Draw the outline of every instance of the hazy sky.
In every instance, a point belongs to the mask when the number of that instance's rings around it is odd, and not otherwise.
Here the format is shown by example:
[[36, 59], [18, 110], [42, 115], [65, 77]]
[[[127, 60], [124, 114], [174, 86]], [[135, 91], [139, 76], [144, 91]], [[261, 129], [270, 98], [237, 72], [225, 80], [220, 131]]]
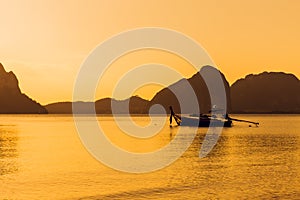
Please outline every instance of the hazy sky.
[[[89, 53], [100, 43], [114, 35], [127, 30], [144, 27], [160, 27], [176, 30], [194, 39], [206, 49], [218, 67], [226, 76], [230, 83], [250, 73], [259, 73], [265, 71], [283, 71], [293, 73], [300, 78], [300, 25], [300, 0], [261, 0], [243, 1], [239, 0], [181, 1], [168, 0], [146, 1], [141, 0], [105, 1], [66, 1], [42, 0], [10, 1], [0, 0], [0, 61], [8, 71], [14, 71], [19, 80], [22, 91], [41, 103], [45, 104], [57, 101], [68, 101], [72, 99], [73, 84], [81, 64]], [[178, 66], [185, 77], [191, 76], [194, 72], [185, 69], [184, 61], [162, 53], [144, 52], [141, 61], [150, 62], [149, 57], [153, 58], [153, 62], [161, 62]], [[136, 93], [141, 96], [150, 99], [156, 92], [151, 87]], [[109, 96], [109, 88], [113, 83], [106, 82], [107, 88], [97, 92], [97, 98]], [[126, 64], [135, 63], [134, 53]], [[129, 68], [118, 65], [125, 73]]]

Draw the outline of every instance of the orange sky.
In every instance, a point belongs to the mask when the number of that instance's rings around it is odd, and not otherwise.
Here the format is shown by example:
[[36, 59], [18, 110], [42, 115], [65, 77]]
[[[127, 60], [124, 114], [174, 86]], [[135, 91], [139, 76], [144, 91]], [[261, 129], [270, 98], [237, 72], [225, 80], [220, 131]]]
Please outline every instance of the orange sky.
[[[0, 0], [0, 60], [6, 69], [14, 71], [19, 80], [21, 89], [32, 98], [43, 104], [59, 101], [70, 101], [72, 97], [73, 84], [81, 64], [90, 51], [103, 41], [114, 35], [127, 30], [143, 27], [160, 27], [176, 30], [194, 39], [206, 49], [218, 67], [226, 76], [230, 83], [250, 73], [259, 73], [263, 71], [283, 71], [293, 73], [300, 78], [300, 60], [299, 56], [300, 48], [300, 1], [294, 0], [265, 0], [241, 1], [237, 0], [187, 1], [161, 0], [153, 1], [140, 0], [116, 1], [30, 1], [10, 1]], [[136, 94], [149, 99], [159, 88], [156, 86], [141, 90]], [[111, 95], [109, 87], [96, 93], [98, 98]], [[181, 70], [187, 78], [195, 72], [187, 70]], [[182, 61], [168, 63], [165, 57], [164, 62], [177, 67]], [[126, 66], [116, 66], [120, 68]]]

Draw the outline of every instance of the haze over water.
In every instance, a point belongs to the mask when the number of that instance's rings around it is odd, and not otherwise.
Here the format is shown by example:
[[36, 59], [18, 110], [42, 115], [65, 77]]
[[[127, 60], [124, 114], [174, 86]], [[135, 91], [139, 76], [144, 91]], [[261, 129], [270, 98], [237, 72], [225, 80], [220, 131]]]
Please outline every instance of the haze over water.
[[[300, 134], [300, 115], [238, 115], [234, 117], [260, 122], [260, 128], [250, 127], [246, 124], [236, 122], [233, 128], [224, 128], [217, 144], [207, 157], [199, 159], [199, 151], [207, 129], [199, 128], [193, 143], [181, 158], [166, 168], [155, 172], [143, 174], [133, 174], [120, 172], [109, 168], [94, 159], [81, 144], [71, 115], [0, 115], [0, 199], [146, 199], [256, 199], [269, 199], [273, 198], [288, 199], [300, 199]], [[124, 135], [115, 124], [111, 116], [98, 116], [99, 122], [112, 142], [128, 150], [138, 152], [152, 151], [169, 143], [176, 134], [178, 127], [170, 128], [167, 122], [157, 136], [139, 143]], [[148, 118], [144, 116], [137, 116], [133, 118], [137, 124], [144, 125], [148, 124]], [[192, 136], [190, 129], [182, 127], [185, 134], [180, 140], [183, 144], [187, 138]], [[166, 118], [154, 117], [158, 122]], [[130, 118], [124, 118], [125, 123]]]

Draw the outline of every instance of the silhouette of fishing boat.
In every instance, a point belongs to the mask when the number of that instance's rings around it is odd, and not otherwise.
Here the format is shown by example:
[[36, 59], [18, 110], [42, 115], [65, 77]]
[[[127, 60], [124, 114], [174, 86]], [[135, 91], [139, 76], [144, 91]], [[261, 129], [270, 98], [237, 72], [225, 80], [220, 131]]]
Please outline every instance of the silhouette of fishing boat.
[[202, 114], [198, 115], [182, 116], [179, 115], [174, 113], [172, 106], [170, 106], [171, 115], [170, 116], [170, 127], [172, 124], [173, 117], [178, 126], [184, 126], [203, 127], [232, 127], [233, 123], [233, 121], [250, 123], [255, 125], [258, 126], [259, 124], [258, 122], [254, 122], [246, 120], [237, 119], [229, 117], [229, 115], [228, 114], [222, 115], [206, 115]]
[[232, 125], [232, 121], [228, 119], [226, 119], [212, 118], [211, 116], [207, 116], [193, 117], [189, 116], [191, 117], [181, 117], [180, 127], [181, 126], [190, 126], [207, 127], [211, 126], [216, 127], [231, 127]]

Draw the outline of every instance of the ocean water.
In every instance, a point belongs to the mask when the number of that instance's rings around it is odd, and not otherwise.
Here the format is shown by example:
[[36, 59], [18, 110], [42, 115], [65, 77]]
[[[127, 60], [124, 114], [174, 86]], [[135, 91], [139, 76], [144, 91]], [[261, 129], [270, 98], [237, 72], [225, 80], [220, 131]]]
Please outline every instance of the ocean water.
[[[179, 159], [165, 168], [149, 173], [135, 174], [117, 171], [108, 167], [95, 159], [83, 146], [77, 132], [71, 115], [0, 115], [0, 199], [300, 199], [300, 115], [236, 115], [232, 117], [261, 122], [259, 127], [251, 127], [243, 123], [235, 123], [233, 128], [224, 128], [218, 142], [212, 151], [205, 158], [199, 158], [199, 151], [208, 128], [199, 128], [193, 142]], [[136, 139], [125, 134], [116, 124], [112, 116], [97, 116], [98, 122], [109, 139], [116, 145], [131, 152], [150, 152], [163, 147], [171, 142], [181, 127], [170, 127], [166, 121], [159, 133], [148, 139]], [[149, 118], [145, 116], [135, 116], [131, 119], [140, 126], [146, 126], [149, 122]], [[182, 128], [184, 134], [177, 145], [183, 144], [187, 138], [194, 136], [189, 128]], [[158, 124], [166, 119], [162, 117], [156, 116], [152, 125], [154, 130]], [[130, 122], [131, 118], [122, 117], [123, 126]], [[90, 121], [89, 117], [85, 117], [85, 121]]]

